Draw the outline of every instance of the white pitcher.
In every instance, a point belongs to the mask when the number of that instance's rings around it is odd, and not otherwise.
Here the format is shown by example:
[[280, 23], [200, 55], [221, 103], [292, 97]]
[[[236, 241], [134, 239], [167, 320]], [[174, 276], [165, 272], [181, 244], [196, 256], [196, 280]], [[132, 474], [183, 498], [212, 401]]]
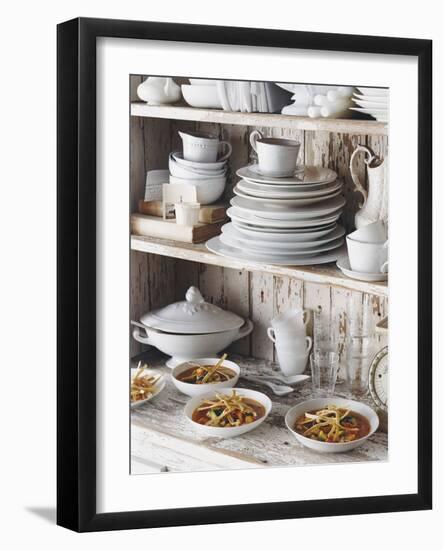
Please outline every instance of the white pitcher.
[[158, 105], [178, 102], [181, 96], [181, 88], [169, 77], [148, 77], [145, 81], [140, 84], [137, 89], [137, 93], [140, 99], [147, 102], [150, 105]]
[[[355, 214], [355, 225], [357, 229], [363, 226], [376, 221], [381, 220], [387, 223], [388, 217], [388, 187], [386, 179], [386, 159], [382, 160], [368, 147], [361, 145], [357, 145], [351, 156], [350, 163], [350, 172], [357, 191], [363, 195], [363, 202], [360, 206], [360, 210]], [[368, 191], [363, 186], [358, 177], [355, 164], [356, 160], [356, 155], [361, 152], [365, 153], [365, 157], [364, 161], [367, 166], [368, 180]]]

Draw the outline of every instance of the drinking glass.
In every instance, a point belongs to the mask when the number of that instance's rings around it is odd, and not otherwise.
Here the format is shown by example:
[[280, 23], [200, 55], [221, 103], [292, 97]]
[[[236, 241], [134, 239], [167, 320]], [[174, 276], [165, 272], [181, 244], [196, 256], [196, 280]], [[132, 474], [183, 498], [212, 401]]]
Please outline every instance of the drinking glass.
[[335, 387], [339, 363], [339, 355], [337, 352], [323, 351], [314, 351], [310, 357], [313, 391], [316, 397], [329, 397], [333, 395]]
[[314, 351], [325, 352], [339, 352], [339, 329], [340, 317], [337, 312], [332, 310], [327, 312], [323, 311], [321, 307], [314, 310], [313, 339], [313, 347]]

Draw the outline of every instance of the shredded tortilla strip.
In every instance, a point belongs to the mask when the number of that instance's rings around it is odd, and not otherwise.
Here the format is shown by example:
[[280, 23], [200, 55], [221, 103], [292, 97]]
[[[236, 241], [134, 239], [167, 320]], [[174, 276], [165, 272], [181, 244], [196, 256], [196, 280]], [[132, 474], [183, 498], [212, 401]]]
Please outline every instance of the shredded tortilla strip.
[[147, 399], [151, 397], [155, 394], [156, 390], [156, 385], [160, 378], [160, 375], [154, 376], [144, 373], [147, 367], [147, 364], [142, 365], [141, 360], [138, 364], [137, 370], [131, 381], [131, 402], [135, 402]]
[[212, 426], [220, 426], [222, 421], [226, 418], [230, 426], [236, 426], [241, 425], [241, 421], [233, 417], [234, 413], [237, 417], [239, 414], [246, 415], [251, 415], [255, 418], [257, 414], [253, 407], [244, 402], [245, 397], [237, 394], [235, 389], [230, 396], [218, 393], [215, 394], [215, 399], [209, 400], [205, 400], [197, 409], [197, 411], [207, 411], [207, 415], [208, 419], [205, 425]]

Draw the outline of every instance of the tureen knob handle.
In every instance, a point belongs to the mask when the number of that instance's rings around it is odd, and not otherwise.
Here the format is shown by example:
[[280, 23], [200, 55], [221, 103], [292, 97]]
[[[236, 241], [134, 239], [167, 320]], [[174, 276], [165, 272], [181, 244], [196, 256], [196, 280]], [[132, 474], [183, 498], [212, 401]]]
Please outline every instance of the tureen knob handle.
[[186, 300], [191, 303], [197, 304], [198, 303], [203, 303], [204, 299], [201, 293], [197, 287], [192, 286], [187, 290], [186, 295]]

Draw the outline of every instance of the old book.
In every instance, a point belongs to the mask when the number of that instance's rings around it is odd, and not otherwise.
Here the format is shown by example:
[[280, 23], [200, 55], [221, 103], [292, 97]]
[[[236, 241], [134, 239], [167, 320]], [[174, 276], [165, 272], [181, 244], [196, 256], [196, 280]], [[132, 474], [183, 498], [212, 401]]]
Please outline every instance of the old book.
[[[201, 206], [200, 210], [199, 219], [200, 223], [216, 223], [226, 219], [226, 212], [227, 206], [221, 202], [216, 204]], [[139, 213], [141, 214], [159, 217], [163, 217], [163, 210], [162, 201], [149, 201], [139, 200]]]
[[206, 224], [200, 223], [192, 227], [177, 225], [175, 220], [165, 220], [159, 217], [140, 214], [131, 214], [131, 232], [135, 235], [145, 236], [168, 239], [182, 242], [195, 243], [203, 242], [215, 236], [220, 234], [222, 225], [226, 222]]

